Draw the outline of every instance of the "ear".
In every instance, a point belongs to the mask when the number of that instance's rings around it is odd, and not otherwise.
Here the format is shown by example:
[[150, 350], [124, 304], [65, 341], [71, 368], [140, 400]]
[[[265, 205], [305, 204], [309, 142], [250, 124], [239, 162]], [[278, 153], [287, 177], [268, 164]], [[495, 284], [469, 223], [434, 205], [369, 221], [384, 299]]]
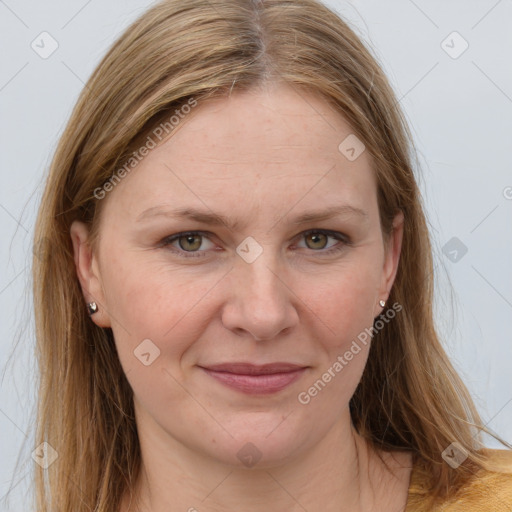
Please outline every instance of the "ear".
[[70, 228], [70, 234], [73, 245], [75, 266], [78, 277], [86, 303], [95, 301], [98, 307], [98, 311], [90, 316], [94, 323], [100, 327], [111, 327], [110, 319], [105, 306], [106, 303], [104, 295], [97, 257], [93, 252], [88, 243], [89, 231], [85, 223], [78, 221], [74, 221]]
[[379, 316], [383, 309], [378, 302], [381, 300], [387, 301], [397, 273], [402, 244], [404, 223], [404, 216], [401, 210], [395, 216], [392, 227], [392, 231], [389, 236], [385, 249], [384, 263], [383, 267], [381, 284], [378, 293], [376, 304], [376, 310], [373, 317]]

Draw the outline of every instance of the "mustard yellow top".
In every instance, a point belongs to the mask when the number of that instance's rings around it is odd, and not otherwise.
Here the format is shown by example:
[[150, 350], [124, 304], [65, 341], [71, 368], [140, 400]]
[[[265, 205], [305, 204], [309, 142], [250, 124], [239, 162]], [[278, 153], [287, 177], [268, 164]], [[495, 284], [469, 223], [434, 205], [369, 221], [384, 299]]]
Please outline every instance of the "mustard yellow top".
[[485, 451], [494, 464], [496, 462], [497, 471], [480, 470], [470, 482], [460, 490], [454, 497], [435, 507], [427, 507], [421, 497], [425, 495], [423, 485], [425, 478], [417, 466], [413, 467], [411, 474], [406, 512], [512, 512], [512, 450], [497, 450], [489, 449]]

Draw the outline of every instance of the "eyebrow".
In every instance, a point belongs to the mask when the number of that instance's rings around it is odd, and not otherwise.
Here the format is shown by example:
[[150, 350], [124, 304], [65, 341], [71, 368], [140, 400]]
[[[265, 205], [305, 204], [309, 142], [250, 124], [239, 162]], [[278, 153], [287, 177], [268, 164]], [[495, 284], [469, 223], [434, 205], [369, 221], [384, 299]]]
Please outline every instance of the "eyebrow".
[[[240, 222], [232, 220], [220, 214], [204, 210], [200, 210], [195, 208], [179, 208], [171, 210], [163, 208], [160, 206], [155, 206], [144, 211], [137, 217], [136, 222], [162, 216], [167, 218], [192, 220], [203, 224], [215, 226], [222, 225], [226, 226], [231, 230], [236, 230], [240, 228]], [[291, 223], [296, 225], [331, 219], [340, 216], [354, 216], [359, 217], [366, 221], [369, 219], [368, 213], [363, 209], [347, 204], [342, 205], [337, 205], [318, 210], [314, 210], [303, 213], [292, 220]], [[281, 218], [275, 221], [277, 222], [281, 221]]]

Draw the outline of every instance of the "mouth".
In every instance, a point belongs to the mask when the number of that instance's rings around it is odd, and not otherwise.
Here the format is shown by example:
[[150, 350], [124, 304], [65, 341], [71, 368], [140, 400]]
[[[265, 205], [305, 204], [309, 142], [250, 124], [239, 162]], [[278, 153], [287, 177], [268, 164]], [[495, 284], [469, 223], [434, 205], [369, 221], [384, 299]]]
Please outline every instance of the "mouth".
[[255, 365], [248, 363], [225, 363], [223, 364], [213, 365], [206, 367], [199, 366], [204, 372], [226, 386], [237, 390], [247, 394], [268, 394], [275, 393], [284, 389], [301, 377], [308, 367], [289, 363], [274, 363], [262, 365]]

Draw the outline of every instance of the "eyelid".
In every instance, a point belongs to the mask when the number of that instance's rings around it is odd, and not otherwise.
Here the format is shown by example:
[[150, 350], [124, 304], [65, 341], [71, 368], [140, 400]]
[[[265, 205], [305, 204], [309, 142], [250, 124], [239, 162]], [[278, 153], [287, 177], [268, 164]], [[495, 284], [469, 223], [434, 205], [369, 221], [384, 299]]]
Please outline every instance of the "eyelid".
[[[172, 243], [183, 237], [193, 235], [198, 235], [211, 241], [209, 238], [216, 235], [207, 231], [195, 230], [185, 231], [168, 236], [161, 240], [159, 246], [165, 248], [170, 246], [169, 250], [183, 258], [194, 258], [207, 256], [208, 250], [196, 251], [185, 251], [181, 249], [171, 248]], [[301, 232], [293, 238], [302, 238], [314, 233], [322, 234], [335, 239], [342, 243], [342, 248], [337, 244], [327, 249], [320, 249], [318, 250], [310, 249], [312, 254], [316, 253], [326, 255], [334, 253], [341, 250], [346, 246], [353, 245], [350, 237], [344, 233], [331, 230], [319, 228], [313, 228]]]
[[176, 241], [183, 237], [194, 235], [198, 235], [209, 240], [213, 243], [210, 238], [213, 234], [205, 231], [197, 230], [192, 230], [177, 233], [166, 237], [159, 243], [159, 247], [168, 248], [174, 253], [179, 255], [185, 258], [196, 257], [201, 257], [205, 256], [208, 251], [204, 250], [200, 251], [184, 251], [184, 250], [172, 247], [171, 244]]
[[[302, 232], [297, 235], [299, 237], [305, 237], [308, 235], [315, 233], [323, 234], [328, 237], [333, 238], [344, 243], [348, 245], [351, 244], [351, 240], [349, 236], [343, 233], [326, 229], [317, 228], [317, 229], [313, 228]], [[317, 252], [322, 253], [328, 252], [328, 250], [320, 250], [316, 251], [312, 250], [313, 252]]]

